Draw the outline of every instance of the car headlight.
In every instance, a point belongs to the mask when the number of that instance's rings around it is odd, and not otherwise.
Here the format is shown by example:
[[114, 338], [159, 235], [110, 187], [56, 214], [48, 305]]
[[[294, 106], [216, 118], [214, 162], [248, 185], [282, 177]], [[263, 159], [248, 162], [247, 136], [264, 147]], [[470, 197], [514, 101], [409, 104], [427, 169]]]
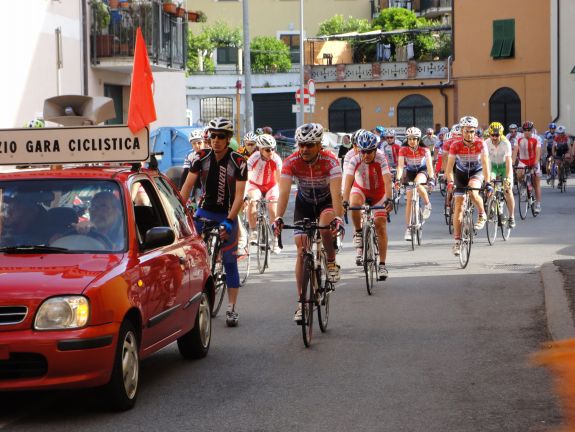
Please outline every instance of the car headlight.
[[84, 327], [88, 321], [90, 309], [88, 299], [82, 296], [67, 296], [63, 297], [54, 297], [46, 300], [40, 307], [36, 315], [34, 326], [35, 330], [47, 330], [70, 329]]

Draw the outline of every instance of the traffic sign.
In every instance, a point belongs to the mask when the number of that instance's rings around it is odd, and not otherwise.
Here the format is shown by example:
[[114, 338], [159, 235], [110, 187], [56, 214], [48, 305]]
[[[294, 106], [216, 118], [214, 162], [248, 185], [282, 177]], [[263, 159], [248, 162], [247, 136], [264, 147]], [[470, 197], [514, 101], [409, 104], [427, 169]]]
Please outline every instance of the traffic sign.
[[[314, 113], [315, 111], [315, 105], [311, 105], [307, 104], [309, 105], [304, 105], [304, 113]], [[301, 112], [301, 105], [297, 104], [293, 104], [292, 107], [292, 113], [297, 113]]]
[[[310, 103], [310, 99], [309, 90], [306, 88], [304, 88], [304, 104], [306, 105]], [[296, 103], [301, 103], [301, 90], [302, 89], [298, 88], [295, 93]]]
[[315, 86], [315, 82], [313, 79], [309, 79], [307, 85], [309, 93], [311, 97], [314, 97], [316, 92]]

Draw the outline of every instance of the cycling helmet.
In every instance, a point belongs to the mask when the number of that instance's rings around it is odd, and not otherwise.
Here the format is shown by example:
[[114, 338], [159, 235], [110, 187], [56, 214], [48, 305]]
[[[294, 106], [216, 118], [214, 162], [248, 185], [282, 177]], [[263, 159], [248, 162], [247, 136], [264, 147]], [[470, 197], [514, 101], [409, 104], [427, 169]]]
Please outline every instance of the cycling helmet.
[[255, 130], [255, 134], [257, 135], [261, 135], [265, 133], [263, 129], [264, 128], [258, 128]]
[[379, 132], [382, 136], [385, 134], [385, 128], [383, 126], [379, 125], [377, 126], [376, 126], [375, 130]]
[[478, 126], [478, 122], [477, 118], [470, 116], [465, 116], [460, 119], [459, 124], [461, 128], [466, 127], [470, 127], [477, 128]]
[[298, 143], [312, 143], [321, 141], [323, 134], [323, 126], [318, 123], [307, 123], [300, 126], [296, 129], [295, 136], [295, 141]]
[[492, 134], [496, 134], [503, 135], [504, 131], [504, 127], [501, 123], [497, 122], [493, 122], [489, 125], [489, 129], [488, 130], [490, 135]]
[[446, 127], [442, 127], [439, 132], [439, 134], [444, 134], [442, 135], [449, 133], [449, 129]]
[[362, 150], [373, 150], [378, 148], [379, 140], [377, 136], [373, 132], [366, 131], [359, 135], [358, 140], [358, 147]]
[[226, 118], [220, 117], [216, 117], [209, 122], [208, 127], [210, 131], [215, 130], [219, 130], [227, 132], [231, 134], [233, 134], [234, 130], [232, 121]]
[[395, 130], [391, 129], [387, 129], [384, 136], [386, 137], [384, 138], [390, 137], [394, 137], [395, 139]]
[[557, 124], [553, 122], [549, 124], [548, 128], [551, 129], [557, 129]]
[[258, 147], [261, 148], [268, 148], [272, 149], [272, 150], [276, 148], [276, 141], [274, 137], [272, 135], [268, 134], [263, 134], [258, 136], [257, 135], [256, 142]]
[[411, 127], [406, 130], [406, 137], [414, 137], [414, 136], [419, 139], [420, 139], [422, 134], [420, 129], [416, 127]]
[[434, 133], [434, 129], [432, 128], [427, 128], [426, 130], [426, 134], [431, 134], [429, 133], [433, 134]]
[[518, 128], [519, 127], [515, 124], [510, 124], [508, 127], [508, 128], [511, 132], [512, 129], [517, 130]]
[[556, 133], [559, 134], [563, 134], [567, 131], [566, 130], [564, 126], [558, 126], [556, 130]]
[[205, 126], [203, 130], [203, 137], [204, 141], [208, 141], [210, 137], [210, 132], [209, 127]]
[[461, 133], [461, 127], [459, 123], [453, 125], [450, 131], [452, 135], [460, 135]]
[[24, 126], [27, 128], [43, 128], [45, 125], [44, 120], [40, 119], [35, 119], [30, 121]]
[[525, 121], [522, 126], [522, 130], [525, 131], [529, 131], [533, 130], [534, 126], [534, 123], [531, 121]]
[[250, 131], [245, 134], [243, 138], [243, 142], [244, 144], [247, 142], [256, 142], [257, 144], [258, 140], [257, 142], [258, 135], [253, 132]]
[[363, 129], [358, 129], [358, 130], [354, 132], [351, 136], [351, 139], [352, 145], [357, 145], [359, 136], [367, 130]]
[[204, 130], [202, 129], [195, 129], [190, 133], [189, 138], [190, 143], [196, 141], [200, 141], [204, 140]]

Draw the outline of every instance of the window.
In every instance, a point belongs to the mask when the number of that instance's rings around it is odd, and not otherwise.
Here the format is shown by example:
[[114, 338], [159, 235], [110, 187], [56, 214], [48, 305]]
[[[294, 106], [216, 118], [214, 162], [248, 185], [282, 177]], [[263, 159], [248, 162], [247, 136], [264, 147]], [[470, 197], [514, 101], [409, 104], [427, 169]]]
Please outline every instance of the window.
[[147, 180], [143, 180], [132, 183], [131, 189], [131, 198], [134, 208], [134, 212], [138, 238], [140, 244], [144, 243], [146, 234], [149, 229], [156, 227], [166, 227], [170, 225], [167, 222], [166, 217], [159, 202], [157, 195], [151, 183]]
[[224, 97], [213, 97], [209, 98], [205, 98], [201, 99], [200, 104], [200, 121], [206, 124], [215, 117], [224, 117], [229, 119], [233, 119], [233, 99]]
[[492, 58], [507, 58], [514, 57], [515, 19], [507, 19], [505, 20], [497, 20], [493, 21], [493, 43], [491, 53]]
[[521, 124], [521, 101], [517, 93], [511, 88], [503, 87], [494, 92], [489, 101], [489, 118], [490, 123], [495, 121], [500, 122], [506, 127], [512, 123]]
[[104, 84], [104, 96], [112, 98], [113, 100], [116, 116], [113, 118], [106, 121], [105, 124], [123, 124], [123, 87], [118, 85]]
[[415, 126], [422, 130], [434, 127], [433, 116], [433, 105], [429, 99], [421, 95], [414, 94], [406, 97], [399, 102], [397, 109], [397, 123], [398, 127], [410, 127]]
[[160, 197], [172, 221], [172, 226], [178, 238], [186, 237], [192, 234], [192, 229], [188, 221], [188, 218], [184, 207], [179, 198], [174, 191], [171, 185], [164, 179], [160, 177], [155, 177], [154, 180], [160, 193]]
[[361, 108], [354, 99], [346, 98], [340, 98], [331, 104], [329, 108], [329, 130], [336, 132], [351, 132], [361, 128]]
[[226, 64], [231, 65], [236, 65], [238, 62], [238, 48], [234, 47], [218, 47], [217, 50], [217, 63], [220, 65]]
[[300, 38], [299, 34], [280, 34], [279, 38], [283, 42], [289, 47], [290, 51], [291, 60], [292, 64], [300, 64]]

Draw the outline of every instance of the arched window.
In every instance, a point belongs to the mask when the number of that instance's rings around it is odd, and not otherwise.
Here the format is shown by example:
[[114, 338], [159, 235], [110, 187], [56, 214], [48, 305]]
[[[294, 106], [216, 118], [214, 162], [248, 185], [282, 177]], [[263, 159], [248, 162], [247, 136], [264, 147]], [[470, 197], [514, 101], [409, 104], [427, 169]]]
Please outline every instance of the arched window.
[[335, 132], [351, 132], [361, 128], [361, 108], [353, 99], [347, 98], [340, 98], [331, 104], [329, 108], [329, 130]]
[[489, 101], [489, 122], [499, 122], [503, 124], [506, 130], [509, 124], [514, 123], [520, 126], [521, 122], [521, 101], [517, 93], [512, 89], [507, 87], [503, 87], [494, 92]]
[[423, 131], [427, 128], [434, 128], [433, 113], [433, 105], [429, 99], [421, 95], [414, 94], [403, 98], [399, 103], [397, 109], [397, 121], [398, 127], [408, 127], [415, 126]]

